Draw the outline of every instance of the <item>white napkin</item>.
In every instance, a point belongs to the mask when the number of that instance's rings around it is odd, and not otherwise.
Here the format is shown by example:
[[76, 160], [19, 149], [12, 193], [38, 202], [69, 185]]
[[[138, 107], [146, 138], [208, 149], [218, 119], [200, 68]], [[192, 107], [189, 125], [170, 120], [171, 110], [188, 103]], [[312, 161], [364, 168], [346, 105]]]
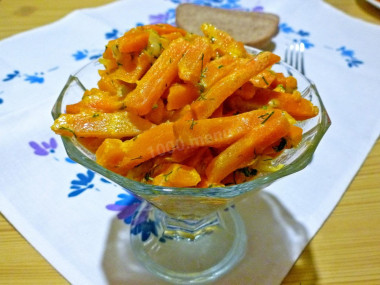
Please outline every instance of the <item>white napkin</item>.
[[343, 194], [379, 135], [380, 125], [378, 92], [380, 85], [378, 78], [380, 33], [380, 27], [348, 17], [319, 0], [268, 1], [156, 0], [145, 1], [143, 6], [139, 0], [125, 0], [98, 8], [78, 10], [56, 23], [8, 38], [0, 42], [0, 145], [1, 152], [0, 177], [0, 210], [30, 243], [70, 282], [76, 284], [102, 284], [122, 282], [130, 284], [164, 284], [137, 263], [131, 252], [128, 235], [115, 236], [119, 229], [129, 233], [129, 225], [115, 216], [125, 207], [128, 194], [121, 188], [68, 159], [60, 139], [49, 130], [52, 123], [50, 110], [70, 74], [101, 54], [107, 41], [118, 36], [135, 25], [162, 22], [174, 23], [176, 5], [181, 2], [203, 3], [217, 7], [236, 8], [276, 13], [281, 17], [280, 32], [274, 39], [276, 53], [282, 56], [286, 45], [295, 40], [302, 40], [306, 45], [306, 73], [316, 83], [332, 121], [332, 125], [317, 150], [313, 161], [305, 170], [280, 180], [265, 190], [238, 204], [237, 208], [245, 221], [248, 237], [248, 251], [243, 261], [234, 269], [219, 280], [218, 284], [236, 284], [237, 279], [241, 284], [276, 284], [281, 282], [303, 249], [321, 226]]

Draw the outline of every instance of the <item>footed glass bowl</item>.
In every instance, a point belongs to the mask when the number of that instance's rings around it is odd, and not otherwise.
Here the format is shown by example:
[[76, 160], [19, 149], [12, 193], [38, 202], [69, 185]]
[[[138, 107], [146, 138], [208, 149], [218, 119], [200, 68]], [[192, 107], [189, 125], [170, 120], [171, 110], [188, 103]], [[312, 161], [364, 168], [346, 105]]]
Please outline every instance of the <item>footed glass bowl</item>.
[[[282, 72], [285, 76], [292, 75], [298, 79], [298, 90], [320, 110], [317, 117], [298, 123], [304, 130], [302, 142], [295, 148], [289, 149], [276, 158], [275, 163], [285, 165], [280, 170], [263, 175], [249, 182], [224, 187], [208, 188], [180, 188], [156, 186], [140, 183], [126, 178], [110, 171], [96, 163], [94, 154], [81, 145], [75, 138], [61, 137], [69, 157], [80, 164], [100, 174], [124, 188], [131, 193], [144, 201], [134, 214], [131, 226], [131, 245], [136, 256], [147, 269], [170, 282], [178, 284], [193, 284], [211, 281], [216, 279], [236, 265], [245, 256], [246, 244], [246, 238], [244, 225], [233, 205], [248, 195], [253, 194], [281, 178], [301, 170], [309, 164], [318, 145], [331, 123], [322, 101], [314, 84], [299, 72], [287, 64], [281, 62], [272, 68], [277, 72]], [[58, 98], [53, 108], [52, 113], [54, 120], [65, 111], [65, 105], [79, 102], [85, 90], [96, 86], [99, 78], [97, 71], [103, 67], [96, 61], [85, 66], [75, 74], [71, 75]], [[149, 225], [153, 234], [146, 236], [142, 228]], [[247, 48], [253, 54], [259, 50]]]

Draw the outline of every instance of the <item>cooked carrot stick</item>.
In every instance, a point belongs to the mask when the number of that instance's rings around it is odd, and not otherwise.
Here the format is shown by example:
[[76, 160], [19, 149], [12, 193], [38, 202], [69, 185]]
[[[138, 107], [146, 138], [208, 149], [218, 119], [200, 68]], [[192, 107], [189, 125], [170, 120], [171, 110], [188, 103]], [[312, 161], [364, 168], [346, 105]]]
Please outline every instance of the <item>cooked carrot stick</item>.
[[77, 103], [71, 104], [66, 106], [66, 112], [73, 114], [79, 113], [86, 110], [92, 112], [96, 111], [103, 112], [113, 112], [119, 110], [123, 107], [123, 103], [119, 97], [112, 95], [108, 92], [94, 88], [90, 90], [86, 90], [83, 96], [82, 100]]
[[192, 167], [185, 165], [175, 163], [171, 163], [164, 172], [160, 174], [153, 178], [152, 184], [161, 186], [178, 187], [192, 187], [197, 185], [201, 180], [200, 176], [196, 170]]
[[134, 54], [129, 63], [120, 63], [118, 68], [109, 75], [112, 80], [120, 80], [127, 83], [135, 83], [139, 81], [144, 73], [148, 70], [151, 65], [151, 58], [147, 53], [143, 52], [139, 54]]
[[203, 69], [210, 60], [212, 55], [212, 50], [211, 46], [209, 42], [206, 38], [202, 37], [196, 37], [192, 42], [189, 48], [184, 55], [180, 60], [178, 64], [178, 69], [179, 69], [178, 73], [180, 78], [186, 82], [190, 82], [196, 84], [201, 78], [201, 74]]
[[179, 109], [192, 102], [197, 98], [199, 97], [199, 90], [193, 84], [189, 83], [176, 83], [171, 86], [167, 97], [167, 107], [166, 105], [167, 110], [175, 110]]
[[168, 114], [162, 99], [160, 97], [159, 99], [153, 107], [152, 110], [144, 117], [153, 123], [155, 124], [159, 124], [165, 121], [166, 118]]
[[169, 24], [163, 23], [159, 23], [161, 24], [154, 24], [142, 26], [143, 29], [147, 30], [151, 29], [156, 31], [159, 35], [162, 35], [174, 33], [179, 33], [183, 36], [184, 36], [188, 33], [183, 29], [179, 28]]
[[132, 139], [122, 142], [121, 140], [111, 139], [106, 139], [96, 152], [96, 158], [98, 163], [108, 169], [120, 174], [125, 175], [131, 168], [156, 156], [171, 151], [176, 148], [177, 142], [175, 135], [174, 137], [173, 128], [173, 123], [169, 122], [170, 123], [164, 123], [151, 128]]
[[276, 73], [270, 70], [266, 69], [256, 75], [252, 78], [251, 77], [250, 81], [255, 87], [264, 88], [269, 88], [272, 83], [276, 78]]
[[234, 95], [236, 95], [242, 98], [243, 99], [247, 100], [253, 98], [254, 95], [256, 91], [256, 87], [253, 85], [251, 81], [250, 81], [246, 83], [245, 84], [235, 91]]
[[299, 92], [289, 93], [277, 92], [273, 90], [260, 88], [256, 90], [255, 96], [250, 101], [250, 103], [259, 107], [269, 104], [273, 107], [285, 110], [293, 117], [297, 120], [303, 120], [311, 118], [318, 114], [318, 107], [314, 106], [310, 101], [302, 97]]
[[186, 120], [175, 122], [173, 127], [174, 133], [183, 147], [193, 147], [210, 146], [217, 147], [226, 146], [232, 143], [241, 137], [253, 127], [261, 123], [263, 119], [261, 118], [269, 111], [265, 110], [257, 110], [233, 116], [196, 120]]
[[240, 63], [233, 71], [213, 85], [208, 91], [201, 95], [199, 99], [191, 104], [192, 109], [197, 119], [208, 118], [224, 101], [227, 98], [235, 92], [240, 87], [255, 75], [264, 69], [272, 65], [280, 59], [280, 57], [270, 52], [262, 52], [253, 59], [250, 59], [243, 63]]
[[207, 166], [212, 160], [214, 157], [209, 147], [204, 147], [200, 148], [196, 148], [196, 153], [191, 157], [182, 163], [195, 168], [201, 177], [205, 177], [205, 170]]
[[209, 183], [218, 183], [229, 174], [238, 169], [244, 167], [258, 155], [262, 153], [265, 148], [288, 134], [290, 125], [287, 119], [282, 115], [281, 111], [273, 110], [262, 117], [263, 119], [262, 123], [254, 127], [243, 137], [228, 147], [213, 159], [206, 169], [207, 178]]
[[238, 42], [233, 39], [229, 34], [224, 31], [218, 29], [211, 24], [205, 23], [201, 25], [202, 32], [208, 37], [213, 45], [216, 52], [219, 55], [229, 54], [236, 57], [246, 57], [247, 53], [242, 42]]
[[111, 45], [111, 49], [117, 49], [116, 53], [117, 52], [126, 53], [134, 52], [138, 52], [142, 50], [147, 46], [149, 37], [149, 32], [144, 29], [133, 29], [125, 33], [123, 37], [118, 38], [112, 47]]
[[178, 69], [178, 63], [184, 53], [189, 45], [187, 41], [180, 37], [179, 39], [172, 41], [169, 45], [167, 49], [165, 49], [153, 65], [142, 78], [138, 83], [136, 88], [128, 94], [124, 101], [127, 110], [140, 115], [144, 115], [150, 112], [151, 109], [164, 92], [170, 85], [177, 75]]
[[233, 70], [236, 66], [238, 61], [233, 57], [228, 54], [224, 55], [211, 61], [204, 67], [200, 81], [200, 85], [202, 89], [202, 91], [206, 91], [208, 89], [216, 82], [220, 79], [225, 76]]
[[105, 113], [97, 112], [91, 113], [67, 114], [61, 114], [59, 118], [53, 123], [52, 130], [58, 134], [67, 136], [86, 137], [111, 138], [115, 138], [132, 137], [137, 135], [146, 130], [151, 128], [153, 124], [147, 120], [140, 117], [132, 113], [124, 112]]

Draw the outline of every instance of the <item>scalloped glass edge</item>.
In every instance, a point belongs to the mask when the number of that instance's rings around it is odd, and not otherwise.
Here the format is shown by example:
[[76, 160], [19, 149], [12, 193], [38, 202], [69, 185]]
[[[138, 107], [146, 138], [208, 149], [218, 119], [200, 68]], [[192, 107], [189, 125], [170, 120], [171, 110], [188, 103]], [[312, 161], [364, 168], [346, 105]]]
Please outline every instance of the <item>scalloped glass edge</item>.
[[[302, 146], [303, 151], [290, 163], [275, 172], [269, 173], [245, 183], [221, 187], [203, 188], [189, 188], [167, 187], [151, 185], [132, 180], [117, 174], [101, 166], [95, 162], [95, 155], [85, 148], [73, 138], [61, 136], [64, 146], [69, 157], [78, 163], [102, 175], [115, 183], [141, 197], [164, 195], [223, 198], [233, 198], [254, 190], [259, 190], [268, 186], [276, 180], [304, 169], [311, 161], [314, 153], [318, 145], [331, 124], [330, 119], [320, 96], [314, 83], [288, 64], [281, 61], [277, 66], [279, 66], [290, 75], [293, 75], [298, 81], [301, 79], [308, 85], [300, 91], [303, 97], [310, 96], [318, 103], [319, 113], [317, 117], [318, 123], [304, 133], [302, 141], [296, 148], [288, 150], [288, 156], [291, 157], [291, 153], [297, 152]], [[77, 84], [84, 91], [85, 87], [77, 76], [90, 65], [96, 63], [96, 60], [86, 65], [73, 75], [71, 75], [57, 99], [52, 110], [52, 115], [55, 120], [62, 112], [62, 101], [72, 83]], [[254, 54], [261, 52], [261, 51], [250, 47], [246, 47], [247, 51]], [[275, 159], [279, 162], [284, 162], [285, 152]]]

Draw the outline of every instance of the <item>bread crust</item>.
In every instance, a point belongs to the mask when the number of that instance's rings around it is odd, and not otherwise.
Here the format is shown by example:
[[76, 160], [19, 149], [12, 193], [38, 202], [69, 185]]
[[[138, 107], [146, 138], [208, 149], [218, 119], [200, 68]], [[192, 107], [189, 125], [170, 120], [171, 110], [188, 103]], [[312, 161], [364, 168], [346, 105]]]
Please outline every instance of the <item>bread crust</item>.
[[269, 44], [271, 40], [278, 32], [279, 16], [269, 13], [250, 12], [246, 11], [217, 8], [186, 3], [177, 6], [176, 11], [176, 25], [181, 28], [185, 29], [189, 32], [202, 35], [200, 28], [201, 25], [206, 22], [211, 24], [220, 29], [225, 31], [231, 35], [235, 40], [240, 41], [247, 45], [262, 49]]

